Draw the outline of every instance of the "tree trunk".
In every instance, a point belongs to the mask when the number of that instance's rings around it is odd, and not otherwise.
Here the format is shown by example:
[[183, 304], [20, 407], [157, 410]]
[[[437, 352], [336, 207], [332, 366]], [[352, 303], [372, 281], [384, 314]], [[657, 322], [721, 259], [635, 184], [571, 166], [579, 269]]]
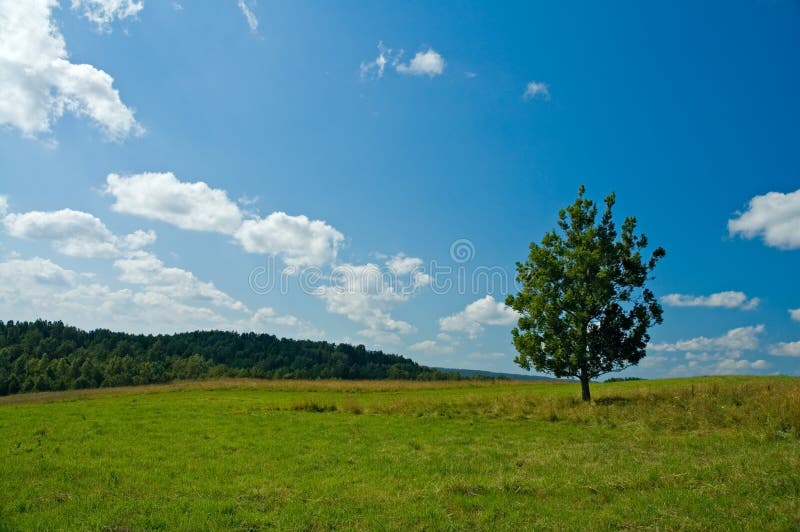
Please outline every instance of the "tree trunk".
[[581, 372], [580, 378], [582, 395], [582, 400], [588, 403], [591, 399], [589, 384], [590, 380], [589, 376], [585, 372]]

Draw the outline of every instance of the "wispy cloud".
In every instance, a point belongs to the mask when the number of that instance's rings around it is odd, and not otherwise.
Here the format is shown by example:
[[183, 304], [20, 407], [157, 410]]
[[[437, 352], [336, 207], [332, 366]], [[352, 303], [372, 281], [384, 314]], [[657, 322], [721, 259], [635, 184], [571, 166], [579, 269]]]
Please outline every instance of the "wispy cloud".
[[143, 8], [143, 4], [141, 1], [127, 0], [72, 0], [72, 9], [81, 11], [86, 18], [97, 25], [99, 30], [105, 32], [110, 31], [110, 26], [113, 21], [118, 20], [123, 20], [129, 17], [135, 17]]
[[745, 293], [738, 291], [725, 291], [711, 294], [707, 296], [697, 296], [682, 294], [670, 294], [663, 297], [662, 302], [668, 306], [679, 307], [697, 307], [720, 308], [737, 308], [743, 310], [751, 310], [756, 309], [760, 302], [759, 298], [753, 298], [749, 299]]
[[250, 5], [244, 0], [237, 0], [237, 4], [244, 16], [251, 31], [251, 32], [256, 33], [258, 30], [259, 22], [256, 16], [253, 11], [254, 3]]
[[530, 100], [538, 98], [545, 100], [550, 100], [551, 97], [548, 84], [536, 81], [529, 81], [522, 96], [526, 100]]
[[362, 78], [380, 79], [384, 76], [387, 66], [393, 67], [398, 73], [406, 75], [436, 77], [442, 74], [446, 66], [446, 62], [442, 55], [430, 48], [426, 51], [419, 52], [410, 60], [406, 63], [400, 63], [405, 51], [401, 49], [396, 51], [388, 47], [381, 41], [377, 44], [379, 53], [374, 60], [360, 63], [360, 74]]
[[388, 64], [396, 66], [403, 53], [402, 50], [396, 52], [389, 48], [380, 40], [377, 46], [379, 53], [377, 57], [373, 60], [368, 62], [362, 62], [360, 66], [360, 74], [362, 79], [367, 78], [379, 79], [383, 77], [386, 66]]
[[755, 350], [759, 345], [759, 335], [765, 331], [764, 325], [733, 328], [723, 335], [718, 337], [706, 337], [702, 336], [670, 343], [651, 344], [649, 350], [666, 352], [687, 351], [721, 351], [740, 352], [744, 350]]

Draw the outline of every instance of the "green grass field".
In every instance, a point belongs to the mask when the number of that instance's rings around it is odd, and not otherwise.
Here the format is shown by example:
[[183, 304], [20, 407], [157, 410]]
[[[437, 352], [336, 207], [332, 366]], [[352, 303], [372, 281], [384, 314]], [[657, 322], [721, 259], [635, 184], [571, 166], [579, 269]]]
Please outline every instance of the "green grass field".
[[476, 383], [220, 381], [89, 391], [23, 395], [0, 398], [0, 529], [154, 530], [259, 529], [508, 529], [711, 529], [788, 530], [800, 528], [800, 378], [726, 377], [596, 384], [592, 404], [580, 403], [578, 384], [499, 382]]

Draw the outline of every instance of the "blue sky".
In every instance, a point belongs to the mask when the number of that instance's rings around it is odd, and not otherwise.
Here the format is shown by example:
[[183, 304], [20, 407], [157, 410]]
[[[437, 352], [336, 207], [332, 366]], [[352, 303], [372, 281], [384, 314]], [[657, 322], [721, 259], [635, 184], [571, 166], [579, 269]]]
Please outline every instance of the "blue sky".
[[515, 371], [510, 331], [516, 316], [500, 302], [513, 287], [513, 263], [526, 257], [528, 243], [554, 226], [558, 210], [573, 200], [581, 183], [596, 201], [616, 191], [618, 216], [635, 215], [650, 241], [667, 249], [652, 286], [665, 306], [665, 324], [654, 328], [648, 358], [626, 374], [650, 377], [721, 373], [800, 374], [800, 301], [797, 273], [800, 255], [800, 5], [792, 1], [553, 3], [497, 3], [223, 2], [0, 0], [0, 319], [59, 319], [83, 327], [159, 333], [215, 327], [367, 344], [432, 365]]

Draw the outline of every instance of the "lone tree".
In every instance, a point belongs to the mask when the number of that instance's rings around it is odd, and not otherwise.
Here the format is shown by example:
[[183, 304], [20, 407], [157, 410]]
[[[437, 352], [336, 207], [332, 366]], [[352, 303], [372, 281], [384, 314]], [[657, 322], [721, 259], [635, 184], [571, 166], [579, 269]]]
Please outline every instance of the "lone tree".
[[654, 295], [645, 285], [658, 260], [665, 256], [665, 250], [659, 246], [645, 262], [641, 251], [648, 246], [646, 235], [635, 235], [637, 222], [634, 217], [626, 218], [618, 235], [612, 216], [616, 196], [612, 193], [605, 200], [605, 211], [597, 224], [598, 209], [594, 202], [584, 197], [585, 187], [581, 185], [576, 202], [559, 212], [560, 233], [554, 230], [545, 234], [540, 244], [531, 243], [528, 260], [524, 263], [517, 262], [517, 281], [523, 286], [518, 295], [509, 295], [505, 303], [521, 314], [518, 325], [512, 332], [514, 344], [518, 352], [515, 362], [523, 368], [552, 373], [557, 377], [576, 377], [580, 378], [583, 401], [590, 401], [590, 380], [608, 372], [619, 371], [636, 364], [646, 355], [645, 349], [649, 340], [648, 327], [662, 322], [662, 309]]

